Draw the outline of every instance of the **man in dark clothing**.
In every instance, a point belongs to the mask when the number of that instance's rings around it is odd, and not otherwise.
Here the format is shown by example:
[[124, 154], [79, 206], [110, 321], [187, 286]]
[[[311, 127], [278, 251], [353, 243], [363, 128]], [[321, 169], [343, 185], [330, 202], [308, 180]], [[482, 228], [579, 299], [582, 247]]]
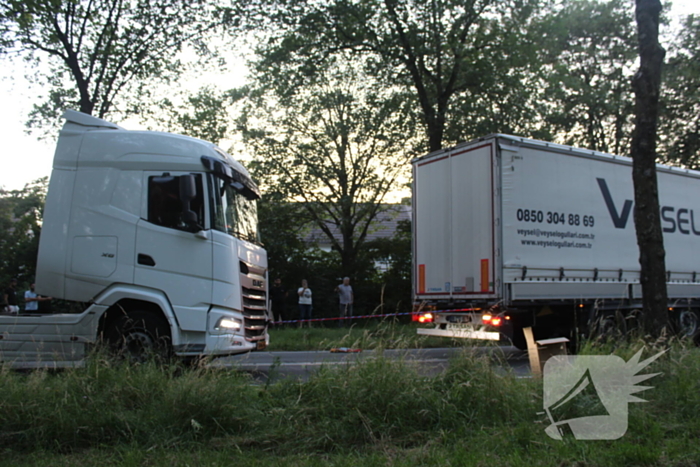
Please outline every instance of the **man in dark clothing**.
[[273, 318], [276, 321], [283, 321], [285, 312], [285, 301], [287, 297], [287, 293], [286, 289], [282, 286], [280, 278], [276, 278], [274, 282], [273, 286], [270, 291], [270, 299]]
[[17, 314], [19, 310], [17, 299], [16, 291], [17, 285], [17, 279], [13, 278], [10, 282], [9, 287], [5, 289], [3, 299], [6, 306], [6, 311], [12, 314]]

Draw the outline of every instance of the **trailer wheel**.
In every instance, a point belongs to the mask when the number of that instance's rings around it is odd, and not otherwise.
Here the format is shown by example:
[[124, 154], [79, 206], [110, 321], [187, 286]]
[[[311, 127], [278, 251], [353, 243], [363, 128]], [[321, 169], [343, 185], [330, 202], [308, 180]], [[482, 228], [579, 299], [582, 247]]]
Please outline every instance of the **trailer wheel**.
[[111, 350], [119, 357], [134, 362], [142, 362], [152, 359], [162, 360], [169, 358], [172, 352], [170, 330], [167, 322], [162, 318], [152, 313], [136, 310], [127, 313], [115, 321], [105, 334]]
[[692, 338], [697, 334], [700, 326], [700, 320], [697, 313], [692, 310], [686, 309], [680, 311], [677, 318], [678, 334], [682, 337], [688, 337]]
[[593, 334], [599, 339], [604, 340], [608, 340], [617, 339], [626, 334], [627, 330], [626, 323], [620, 312], [619, 312], [605, 314], [599, 317], [596, 321]]

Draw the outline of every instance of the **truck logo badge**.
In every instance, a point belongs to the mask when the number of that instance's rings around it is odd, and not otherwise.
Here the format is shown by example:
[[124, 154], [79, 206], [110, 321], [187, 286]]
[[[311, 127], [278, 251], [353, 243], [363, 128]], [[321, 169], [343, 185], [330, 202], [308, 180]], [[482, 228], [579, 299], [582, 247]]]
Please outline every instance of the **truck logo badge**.
[[551, 438], [560, 440], [564, 437], [571, 436], [578, 440], [612, 440], [620, 438], [626, 433], [628, 426], [628, 403], [645, 401], [632, 395], [652, 387], [636, 385], [659, 374], [636, 374], [667, 351], [665, 350], [641, 362], [642, 348], [627, 362], [617, 356], [556, 356], [549, 359], [545, 365], [543, 373], [543, 407], [551, 424], [544, 430]]
[[255, 287], [262, 288], [264, 285], [263, 281], [259, 280], [253, 280], [253, 286]]
[[102, 255], [100, 256], [104, 257], [111, 258], [115, 257], [115, 254], [111, 253], [102, 253]]
[[625, 200], [625, 202], [621, 213], [619, 215], [613, 201], [606, 182], [605, 179], [597, 178], [598, 184], [615, 227], [621, 229], [625, 228], [633, 204], [633, 200]]

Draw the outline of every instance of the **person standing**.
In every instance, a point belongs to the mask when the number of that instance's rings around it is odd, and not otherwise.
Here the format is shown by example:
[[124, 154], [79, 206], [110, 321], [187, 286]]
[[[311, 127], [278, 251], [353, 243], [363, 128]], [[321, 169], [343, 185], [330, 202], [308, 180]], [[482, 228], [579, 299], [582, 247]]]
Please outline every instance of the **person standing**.
[[30, 290], [25, 291], [24, 297], [25, 305], [25, 311], [39, 312], [39, 302], [47, 301], [52, 299], [49, 297], [44, 297], [38, 296], [35, 292], [35, 282], [30, 285]]
[[14, 278], [10, 280], [10, 285], [5, 289], [3, 299], [6, 306], [6, 311], [12, 314], [18, 314], [19, 308], [17, 302], [16, 288], [17, 286], [17, 280], [18, 279]]
[[[310, 319], [311, 319], [312, 315], [312, 290], [308, 287], [308, 283], [306, 279], [301, 281], [301, 286], [298, 290], [299, 301], [298, 301], [300, 313], [300, 320], [302, 320], [300, 323], [300, 327], [303, 327], [303, 320]], [[308, 327], [311, 327], [310, 322]]]
[[270, 292], [271, 312], [272, 310], [273, 320], [280, 322], [284, 320], [285, 310], [285, 301], [288, 295], [287, 291], [283, 286], [280, 278], [276, 278]]
[[344, 277], [342, 284], [338, 285], [335, 290], [339, 297], [339, 307], [340, 315], [339, 326], [343, 327], [346, 318], [352, 317], [353, 313], [354, 294], [351, 286], [350, 285], [350, 277]]

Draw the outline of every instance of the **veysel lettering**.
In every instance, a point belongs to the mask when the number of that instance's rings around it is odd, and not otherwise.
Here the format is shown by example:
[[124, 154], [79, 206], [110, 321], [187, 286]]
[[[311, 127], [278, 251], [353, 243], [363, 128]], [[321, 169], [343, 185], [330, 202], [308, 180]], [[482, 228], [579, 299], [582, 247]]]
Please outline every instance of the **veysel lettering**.
[[[673, 233], [677, 231], [683, 234], [688, 235], [692, 234], [700, 236], [700, 231], [695, 227], [694, 210], [685, 208], [677, 208], [670, 206], [662, 206], [661, 211], [662, 229], [664, 233]], [[605, 179], [597, 178], [598, 184], [607, 207], [614, 225], [616, 228], [625, 229], [633, 204], [632, 200], [625, 200], [622, 211], [618, 213]]]

